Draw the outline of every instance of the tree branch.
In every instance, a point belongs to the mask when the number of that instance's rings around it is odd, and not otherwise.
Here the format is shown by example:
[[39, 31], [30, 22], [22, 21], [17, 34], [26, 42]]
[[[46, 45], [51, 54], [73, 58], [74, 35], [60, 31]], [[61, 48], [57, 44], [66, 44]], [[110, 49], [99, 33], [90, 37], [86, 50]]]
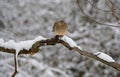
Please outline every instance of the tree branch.
[[[39, 47], [43, 46], [52, 45], [61, 44], [70, 50], [73, 50], [84, 56], [92, 58], [105, 64], [111, 67], [115, 68], [115, 69], [120, 71], [120, 64], [116, 62], [109, 62], [102, 59], [97, 56], [93, 53], [86, 51], [81, 50], [78, 46], [74, 47], [71, 47], [70, 44], [63, 40], [58, 37], [54, 36], [56, 37], [48, 39], [42, 40], [38, 40], [40, 41], [35, 42], [29, 50], [24, 49], [20, 50], [19, 54], [26, 54], [37, 53], [39, 51]], [[7, 47], [7, 49], [3, 47], [0, 47], [0, 51], [3, 52], [10, 53], [14, 54], [15, 53], [15, 49], [8, 49]]]
[[[119, 23], [115, 24], [108, 24], [101, 22], [95, 19], [97, 18], [90, 16], [86, 14], [80, 4], [80, 1], [78, 0], [76, 0], [76, 2], [79, 8], [83, 15], [87, 17], [89, 19], [97, 24], [103, 25], [106, 26], [116, 27], [120, 27], [120, 24]], [[117, 22], [118, 22], [118, 21], [117, 20]]]
[[14, 60], [15, 68], [14, 72], [11, 77], [16, 77], [14, 76], [18, 73], [17, 70], [17, 63], [16, 54], [14, 52]]

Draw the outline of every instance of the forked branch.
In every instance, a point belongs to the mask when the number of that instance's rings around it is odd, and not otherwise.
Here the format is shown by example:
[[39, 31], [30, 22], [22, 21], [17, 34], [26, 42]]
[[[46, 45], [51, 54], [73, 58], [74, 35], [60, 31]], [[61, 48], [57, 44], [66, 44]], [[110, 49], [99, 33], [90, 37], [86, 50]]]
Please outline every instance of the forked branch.
[[[78, 46], [72, 47], [71, 46], [69, 43], [57, 37], [52, 38], [43, 40], [38, 40], [40, 41], [35, 42], [29, 50], [24, 49], [20, 50], [19, 54], [29, 54], [34, 53], [34, 54], [38, 52], [39, 51], [39, 47], [50, 45], [62, 44], [64, 46], [70, 50], [73, 50], [84, 56], [92, 58], [105, 64], [111, 67], [115, 68], [115, 69], [120, 71], [120, 64], [116, 62], [109, 62], [102, 59], [95, 55], [95, 54], [88, 51], [84, 51], [79, 48]], [[15, 50], [16, 49], [7, 49], [3, 47], [0, 47], [0, 51], [3, 52], [10, 53], [14, 54]], [[15, 72], [17, 72], [16, 70]]]

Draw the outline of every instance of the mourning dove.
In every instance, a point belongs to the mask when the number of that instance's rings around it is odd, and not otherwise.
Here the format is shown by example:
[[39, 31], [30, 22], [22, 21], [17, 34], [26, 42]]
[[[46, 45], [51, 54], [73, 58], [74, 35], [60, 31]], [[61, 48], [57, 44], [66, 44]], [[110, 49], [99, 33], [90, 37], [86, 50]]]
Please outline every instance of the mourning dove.
[[61, 36], [61, 37], [67, 34], [68, 30], [68, 28], [67, 23], [62, 20], [55, 22], [54, 26], [53, 27], [53, 32], [56, 34], [54, 35]]

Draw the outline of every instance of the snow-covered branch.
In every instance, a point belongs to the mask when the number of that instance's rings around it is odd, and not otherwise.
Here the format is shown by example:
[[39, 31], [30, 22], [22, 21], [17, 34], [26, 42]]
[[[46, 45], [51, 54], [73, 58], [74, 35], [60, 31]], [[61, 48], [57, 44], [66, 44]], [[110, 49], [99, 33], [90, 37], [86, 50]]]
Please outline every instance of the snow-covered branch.
[[2, 39], [0, 39], [0, 51], [3, 52], [16, 54], [16, 58], [19, 54], [34, 54], [38, 52], [39, 51], [39, 47], [43, 46], [52, 45], [61, 44], [70, 50], [72, 50], [76, 51], [80, 54], [84, 56], [92, 58], [101, 62], [116, 69], [120, 71], [120, 64], [116, 62], [115, 61], [113, 58], [108, 55], [104, 53], [99, 52], [95, 53], [93, 53], [86, 51], [82, 50], [82, 48], [75, 43], [72, 39], [67, 36], [59, 37], [56, 36], [53, 38], [48, 39], [41, 36], [38, 37], [33, 40], [23, 41], [16, 43], [15, 41], [11, 40], [7, 42], [3, 42], [5, 41]]
[[[81, 55], [92, 58], [103, 63], [116, 69], [120, 71], [120, 64], [116, 62], [115, 61], [112, 57], [106, 54], [101, 52], [91, 53], [92, 52], [82, 50], [80, 46], [77, 46], [77, 44], [75, 44], [75, 42], [70, 38], [66, 36], [64, 36], [61, 41], [62, 44], [66, 47], [71, 50], [74, 50], [81, 54]], [[64, 39], [63, 40], [63, 38], [64, 38]], [[69, 41], [68, 42], [68, 40], [69, 40]], [[73, 44], [73, 42], [74, 42], [74, 43]]]

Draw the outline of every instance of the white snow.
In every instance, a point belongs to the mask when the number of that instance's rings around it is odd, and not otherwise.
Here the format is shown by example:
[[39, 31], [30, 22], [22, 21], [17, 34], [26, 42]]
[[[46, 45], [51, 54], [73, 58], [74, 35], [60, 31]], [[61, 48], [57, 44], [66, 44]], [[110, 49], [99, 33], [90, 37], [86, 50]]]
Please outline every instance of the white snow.
[[83, 49], [79, 46], [75, 46], [78, 48], [81, 50]]
[[72, 39], [67, 36], [63, 36], [61, 39], [66, 42], [72, 47], [76, 47], [77, 45]]
[[21, 50], [24, 49], [29, 50], [35, 42], [42, 40], [43, 40], [47, 39], [41, 36], [40, 36], [38, 37], [33, 40], [22, 41], [17, 43], [13, 40], [9, 40], [8, 42], [4, 42], [4, 40], [2, 39], [0, 39], [0, 47], [2, 47], [10, 49], [15, 49], [16, 51], [16, 52]]
[[79, 46], [77, 46], [77, 45], [72, 39], [65, 35], [66, 36], [64, 36], [60, 39], [66, 42], [71, 46], [69, 47], [78, 47], [79, 49], [83, 49]]
[[0, 39], [0, 46], [4, 47], [3, 46], [4, 40], [2, 39]]
[[115, 62], [115, 60], [110, 56], [102, 52], [97, 52], [93, 54], [100, 58], [108, 62]]
[[8, 42], [4, 42], [4, 40], [2, 39], [0, 39], [0, 47], [2, 47], [10, 49], [15, 49], [16, 50], [16, 54], [15, 54], [17, 69], [18, 67], [18, 57], [17, 59], [18, 54], [20, 51], [20, 50], [24, 49], [29, 50], [35, 42], [42, 40], [43, 40], [47, 39], [41, 36], [39, 36], [33, 40], [22, 41], [17, 43], [13, 40], [9, 40]]
[[[58, 68], [53, 68], [52, 66], [52, 68], [45, 64], [37, 61], [38, 60], [32, 59], [30, 59], [26, 61], [29, 62], [31, 64], [33, 64], [31, 65], [37, 68], [39, 68], [39, 70], [44, 70], [44, 74], [40, 76], [43, 77], [55, 77], [53, 76], [55, 72], [56, 72], [60, 74], [64, 76], [62, 77], [69, 77], [67, 74], [60, 69]], [[25, 60], [27, 59], [22, 58], [22, 61], [24, 59]]]

